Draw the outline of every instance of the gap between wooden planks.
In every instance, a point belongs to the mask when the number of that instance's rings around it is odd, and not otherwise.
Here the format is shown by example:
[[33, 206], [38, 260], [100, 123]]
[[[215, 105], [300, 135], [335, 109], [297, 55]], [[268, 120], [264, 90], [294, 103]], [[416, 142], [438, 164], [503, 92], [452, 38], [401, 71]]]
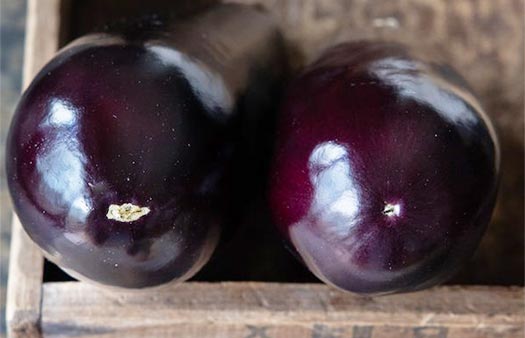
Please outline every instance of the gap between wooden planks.
[[148, 291], [121, 291], [107, 290], [83, 283], [74, 282], [44, 283], [42, 310], [42, 332], [45, 337], [73, 336], [78, 337], [233, 337], [253, 338], [292, 337], [332, 338], [343, 337], [365, 338], [388, 337], [443, 338], [448, 337], [474, 338], [491, 337], [519, 337], [524, 335], [524, 308], [522, 288], [473, 286], [465, 287], [440, 287], [415, 293], [369, 298], [345, 294], [321, 284], [286, 284], [245, 282], [239, 283], [186, 283]]

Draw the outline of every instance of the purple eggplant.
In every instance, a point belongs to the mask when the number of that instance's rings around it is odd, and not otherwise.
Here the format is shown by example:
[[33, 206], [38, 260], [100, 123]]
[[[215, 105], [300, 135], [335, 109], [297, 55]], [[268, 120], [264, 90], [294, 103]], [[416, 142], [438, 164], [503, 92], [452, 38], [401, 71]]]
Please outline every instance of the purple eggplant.
[[241, 121], [261, 104], [261, 100], [239, 100], [254, 91], [266, 100], [267, 85], [277, 77], [280, 36], [275, 24], [265, 13], [248, 6], [218, 5], [204, 13], [175, 24], [153, 17], [144, 22], [130, 21], [115, 26], [114, 31], [85, 36], [72, 42], [64, 48], [41, 70], [23, 95], [11, 124], [7, 148], [7, 177], [15, 209], [27, 233], [44, 251], [47, 257], [75, 277], [106, 285], [131, 288], [151, 287], [170, 282], [182, 281], [192, 276], [206, 263], [216, 246], [230, 198], [228, 183]]
[[401, 44], [379, 42], [353, 42], [339, 45], [327, 51], [292, 83], [286, 96], [279, 116], [269, 195], [273, 218], [293, 249], [315, 275], [325, 282], [346, 291], [365, 294], [379, 294], [414, 291], [445, 281], [473, 254], [489, 222], [496, 196], [499, 171], [499, 147], [493, 126], [465, 81], [449, 66], [420, 56]]

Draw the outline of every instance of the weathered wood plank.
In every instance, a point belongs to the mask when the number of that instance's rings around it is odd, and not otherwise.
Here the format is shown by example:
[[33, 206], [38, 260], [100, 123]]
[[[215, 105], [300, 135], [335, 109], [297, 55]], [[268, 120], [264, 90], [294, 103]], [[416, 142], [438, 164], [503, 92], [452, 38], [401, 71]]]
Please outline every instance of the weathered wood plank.
[[13, 216], [10, 258], [9, 275], [7, 291], [6, 318], [9, 333], [11, 337], [39, 337], [40, 306], [41, 298], [41, 289], [43, 270], [43, 258], [41, 252], [28, 237], [22, 228], [16, 216]]
[[[39, 329], [42, 279], [43, 275], [43, 257], [40, 251], [23, 230], [17, 216], [13, 215], [9, 276], [7, 292], [6, 317], [10, 337], [40, 337]], [[34, 76], [40, 69], [54, 54], [59, 47], [61, 34], [62, 18], [65, 0], [29, 0], [27, 10], [26, 33], [23, 76], [23, 88], [27, 87]]]
[[[83, 330], [74, 332], [73, 337], [114, 338], [139, 338], [150, 337], [161, 338], [165, 337], [204, 338], [212, 337], [233, 338], [392, 338], [396, 337], [411, 338], [518, 338], [523, 336], [523, 330], [518, 328], [514, 329], [470, 328], [448, 328], [437, 326], [424, 326], [404, 327], [387, 325], [383, 326], [351, 325], [347, 324], [337, 325], [325, 325], [321, 324], [305, 325], [288, 325], [284, 326], [266, 325], [234, 325], [226, 326], [209, 324], [205, 325], [197, 324], [181, 324], [174, 327], [168, 326], [164, 327], [134, 328], [115, 331], [93, 330]], [[72, 336], [56, 333], [49, 337], [70, 337]], [[56, 326], [56, 330], [63, 329]]]
[[217, 337], [328, 337], [335, 337], [358, 337], [463, 337], [516, 337], [524, 333], [524, 304], [522, 288], [486, 287], [442, 287], [411, 294], [368, 298], [344, 294], [323, 285], [314, 284], [232, 283], [189, 283], [148, 291], [116, 292], [77, 282], [45, 283], [42, 310], [42, 329], [45, 337], [138, 337], [142, 336]]

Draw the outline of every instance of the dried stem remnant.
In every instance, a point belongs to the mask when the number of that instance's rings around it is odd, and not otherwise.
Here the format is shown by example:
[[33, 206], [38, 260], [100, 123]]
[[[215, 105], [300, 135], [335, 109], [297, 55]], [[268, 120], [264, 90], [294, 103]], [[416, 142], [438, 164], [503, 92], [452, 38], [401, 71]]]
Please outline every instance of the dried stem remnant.
[[142, 217], [142, 216], [147, 215], [151, 210], [147, 207], [142, 207], [129, 203], [125, 203], [121, 205], [111, 204], [109, 207], [106, 216], [109, 220], [110, 219], [122, 222], [130, 222], [135, 221]]

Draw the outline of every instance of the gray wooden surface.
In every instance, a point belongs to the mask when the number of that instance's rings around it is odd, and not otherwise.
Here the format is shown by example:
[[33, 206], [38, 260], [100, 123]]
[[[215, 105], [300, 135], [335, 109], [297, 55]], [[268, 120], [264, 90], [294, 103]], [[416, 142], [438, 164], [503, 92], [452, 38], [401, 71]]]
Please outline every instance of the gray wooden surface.
[[25, 19], [26, 0], [0, 0], [0, 61], [1, 65], [0, 82], [0, 338], [5, 334], [5, 303], [10, 233], [11, 213], [9, 196], [6, 188], [4, 158], [6, 133], [12, 113], [19, 97], [22, 78], [21, 74], [23, 61], [23, 50]]

